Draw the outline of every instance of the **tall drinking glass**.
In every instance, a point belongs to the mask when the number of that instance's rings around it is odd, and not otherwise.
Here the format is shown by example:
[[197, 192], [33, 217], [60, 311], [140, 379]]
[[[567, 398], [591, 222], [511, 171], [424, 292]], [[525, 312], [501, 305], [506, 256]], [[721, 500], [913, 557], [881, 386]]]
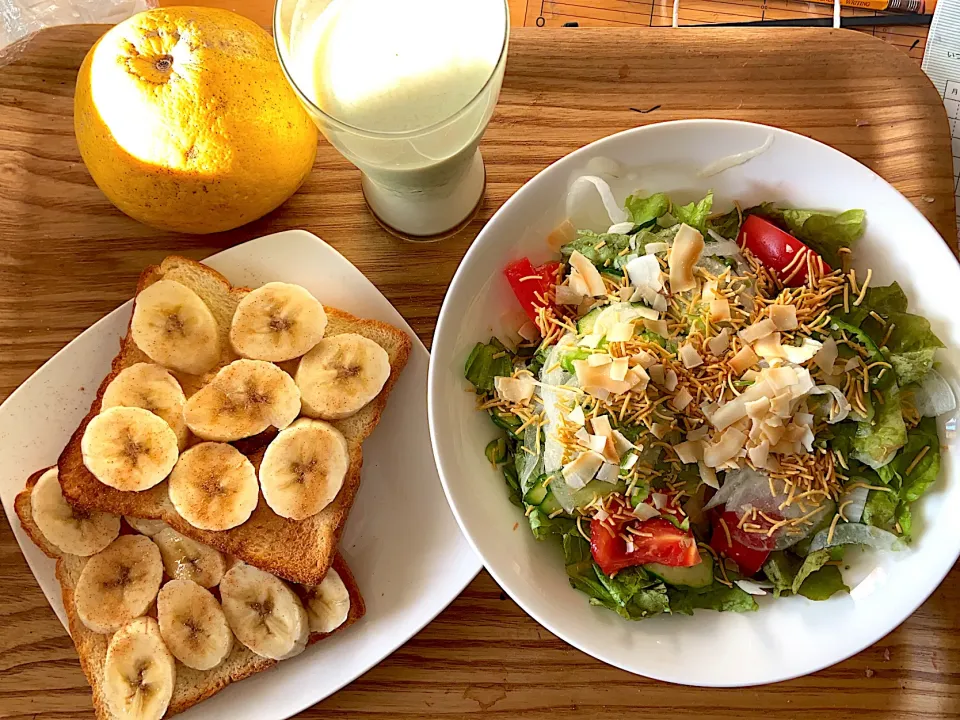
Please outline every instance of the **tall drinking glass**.
[[361, 171], [362, 187], [368, 206], [381, 223], [394, 233], [412, 240], [434, 240], [450, 235], [468, 223], [481, 202], [485, 186], [485, 171], [478, 145], [498, 99], [507, 53], [510, 11], [505, 0], [278, 0], [275, 10], [274, 33], [279, 58], [290, 83], [328, 141]]

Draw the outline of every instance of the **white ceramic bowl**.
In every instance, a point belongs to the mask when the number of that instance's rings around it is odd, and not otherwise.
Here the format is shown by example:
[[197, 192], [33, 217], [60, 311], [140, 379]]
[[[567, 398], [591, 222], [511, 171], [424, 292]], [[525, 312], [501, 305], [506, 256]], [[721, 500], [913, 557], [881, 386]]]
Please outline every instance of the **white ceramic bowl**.
[[[948, 348], [937, 356], [955, 387], [960, 365], [960, 324], [956, 318], [960, 271], [956, 260], [932, 226], [903, 196], [872, 171], [841, 153], [805, 137], [769, 127], [729, 121], [695, 120], [652, 125], [620, 133], [588, 145], [550, 166], [521, 188], [489, 221], [464, 258], [446, 296], [433, 343], [428, 398], [433, 447], [448, 500], [462, 528], [493, 576], [520, 606], [553, 633], [600, 660], [641, 675], [683, 684], [707, 686], [743, 686], [779, 681], [815, 671], [845, 659], [880, 639], [910, 615], [935, 589], [960, 554], [960, 488], [955, 441], [940, 427], [945, 449], [942, 475], [932, 491], [915, 506], [915, 541], [910, 551], [894, 554], [853, 553], [853, 567], [843, 575], [853, 591], [819, 603], [795, 596], [787, 599], [760, 598], [760, 611], [745, 614], [699, 611], [693, 616], [660, 616], [634, 624], [603, 608], [588, 606], [587, 597], [567, 585], [561, 550], [554, 542], [535, 541], [521, 512], [508, 501], [504, 481], [483, 456], [484, 447], [498, 432], [485, 414], [476, 411], [473, 396], [464, 391], [463, 364], [475, 341], [488, 341], [492, 325], [505, 311], [517, 307], [501, 271], [508, 262], [528, 254], [535, 263], [551, 256], [544, 238], [564, 217], [564, 199], [569, 182], [594, 158], [611, 158], [633, 172], [612, 183], [619, 202], [630, 191], [665, 192], [684, 203], [714, 189], [716, 209], [726, 209], [737, 199], [746, 207], [767, 200], [790, 206], [834, 209], [865, 208], [869, 228], [855, 250], [857, 271], [872, 267], [877, 285], [898, 280], [910, 299], [910, 310], [925, 315]], [[748, 162], [706, 179], [697, 172], [719, 158], [759, 147], [772, 133], [775, 141], [766, 152]]]

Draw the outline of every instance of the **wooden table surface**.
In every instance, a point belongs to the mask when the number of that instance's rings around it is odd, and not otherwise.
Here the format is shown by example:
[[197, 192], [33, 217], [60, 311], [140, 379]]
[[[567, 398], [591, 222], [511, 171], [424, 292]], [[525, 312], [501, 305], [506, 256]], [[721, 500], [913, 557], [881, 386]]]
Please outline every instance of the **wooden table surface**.
[[[437, 245], [408, 245], [383, 233], [364, 208], [356, 171], [323, 143], [313, 172], [299, 193], [270, 216], [233, 232], [203, 237], [182, 236], [143, 227], [114, 210], [94, 185], [79, 158], [73, 137], [71, 113], [74, 76], [82, 57], [104, 26], [79, 26], [46, 31], [33, 39], [15, 62], [0, 69], [0, 399], [73, 337], [130, 296], [140, 269], [172, 252], [198, 257], [276, 230], [302, 227], [323, 236], [371, 278], [428, 344], [445, 288], [467, 246], [493, 211], [540, 168], [587, 142], [637, 124], [691, 117], [735, 118], [779, 125], [825, 141], [869, 165], [901, 190], [954, 244], [956, 236], [947, 121], [938, 95], [906, 55], [862, 34], [827, 31], [678, 33], [667, 30], [516, 30], [502, 96], [483, 146], [488, 172], [488, 192], [478, 218], [461, 235]], [[633, 717], [655, 720], [743, 718], [943, 718], [960, 716], [960, 575], [955, 569], [927, 602], [898, 629], [859, 655], [812, 676], [761, 688], [722, 690], [679, 687], [639, 678], [604, 665], [562, 643], [529, 618], [483, 572], [443, 614], [379, 666], [303, 715], [318, 718], [450, 718], [482, 715], [490, 718]], [[91, 718], [89, 692], [70, 642], [33, 579], [6, 524], [0, 520], [0, 718]]]

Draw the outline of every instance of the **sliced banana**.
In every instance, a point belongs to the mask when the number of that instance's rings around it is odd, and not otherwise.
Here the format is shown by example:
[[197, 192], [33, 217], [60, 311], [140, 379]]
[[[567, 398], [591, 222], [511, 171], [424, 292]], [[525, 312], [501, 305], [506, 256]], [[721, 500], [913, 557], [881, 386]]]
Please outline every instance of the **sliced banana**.
[[235, 352], [246, 358], [276, 362], [286, 361], [303, 355], [316, 345], [323, 337], [327, 323], [326, 313], [320, 302], [304, 288], [297, 285], [272, 281], [249, 293], [238, 304], [231, 323], [230, 340]]
[[177, 511], [187, 522], [200, 529], [218, 531], [236, 527], [248, 519], [256, 507], [259, 499], [259, 489], [255, 469], [251, 462], [233, 446], [223, 443], [205, 442], [194, 446], [182, 454], [170, 476], [168, 486], [169, 497]]
[[328, 633], [341, 626], [347, 619], [350, 608], [350, 595], [342, 579], [335, 569], [331, 567], [319, 585], [313, 586], [305, 586], [306, 594], [306, 608], [311, 632]]
[[220, 604], [209, 591], [190, 579], [176, 578], [166, 583], [160, 591], [157, 600], [157, 614], [160, 632], [167, 647], [180, 662], [193, 669], [204, 671], [218, 666], [229, 654], [233, 645], [233, 635]]
[[64, 553], [86, 557], [101, 551], [118, 537], [120, 529], [120, 518], [116, 515], [93, 511], [84, 511], [73, 508], [64, 498], [58, 478], [58, 469], [54, 467], [43, 473], [31, 491], [31, 508], [33, 520], [45, 538]]
[[271, 426], [282, 429], [288, 426], [300, 413], [300, 393], [293, 379], [277, 366], [265, 361], [242, 359], [233, 362], [220, 370], [212, 381], [190, 397], [185, 406], [185, 418], [188, 428], [202, 439], [229, 442], [259, 434]]
[[84, 465], [100, 482], [122, 491], [139, 491], [151, 488], [167, 477], [177, 461], [179, 452], [177, 437], [168, 424], [156, 415], [142, 408], [114, 407], [101, 412], [88, 423], [81, 441], [81, 448]]
[[123, 535], [114, 540], [108, 547], [88, 560], [82, 571], [75, 590], [75, 599], [77, 614], [86, 627], [97, 633], [112, 633], [133, 619], [145, 614], [157, 595], [163, 575], [163, 566], [159, 549], [150, 539], [142, 535]]
[[342, 334], [325, 338], [301, 359], [296, 374], [296, 383], [300, 389], [304, 415], [328, 420], [341, 419], [354, 414], [377, 396], [389, 377], [391, 369], [388, 353], [374, 341], [357, 334]]
[[158, 520], [136, 518], [128, 516], [124, 516], [124, 520], [136, 531], [151, 538], [169, 526], [165, 522]]
[[171, 528], [166, 528], [152, 538], [159, 549], [166, 574], [170, 577], [190, 580], [205, 588], [210, 588], [218, 585], [225, 571], [224, 557], [215, 549], [192, 540], [181, 535]]
[[209, 371], [218, 363], [221, 352], [218, 328], [215, 318], [205, 303], [193, 290], [175, 281], [162, 279], [147, 287], [137, 295], [131, 326], [132, 337], [136, 345], [152, 360], [166, 367], [189, 374], [197, 375]]
[[101, 410], [117, 406], [138, 407], [152, 412], [167, 422], [177, 435], [178, 443], [181, 450], [185, 445], [188, 433], [183, 416], [183, 410], [186, 399], [180, 384], [164, 367], [151, 363], [137, 363], [120, 372], [107, 387], [102, 398]]
[[299, 654], [305, 648], [309, 633], [309, 623], [305, 608], [295, 593], [281, 580], [270, 574], [246, 564], [240, 562], [224, 575], [220, 588], [223, 609], [231, 628], [239, 641], [253, 652], [264, 657], [280, 660]]
[[349, 450], [346, 438], [335, 428], [326, 422], [303, 418], [278, 434], [265, 451], [259, 470], [260, 487], [267, 503], [279, 516], [295, 520], [301, 520], [316, 514], [333, 501], [342, 486], [349, 464]]
[[174, 658], [165, 644], [157, 621], [150, 617], [139, 617], [117, 631], [110, 640], [107, 650], [104, 665], [103, 693], [114, 718], [126, 720], [159, 720], [165, 713], [169, 705], [176, 678], [176, 670]]

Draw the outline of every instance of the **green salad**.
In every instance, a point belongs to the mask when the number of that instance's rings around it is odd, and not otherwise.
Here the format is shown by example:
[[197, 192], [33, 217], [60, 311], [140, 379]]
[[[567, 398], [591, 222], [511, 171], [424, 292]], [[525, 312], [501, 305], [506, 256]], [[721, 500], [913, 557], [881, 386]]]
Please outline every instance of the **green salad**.
[[911, 540], [913, 505], [939, 477], [940, 451], [936, 417], [955, 408], [954, 393], [935, 368], [935, 353], [943, 346], [924, 317], [908, 312], [908, 299], [898, 284], [877, 285], [870, 270], [855, 270], [856, 246], [867, 222], [864, 211], [826, 212], [783, 208], [770, 203], [716, 212], [712, 196], [680, 206], [664, 194], [630, 195], [620, 207], [603, 181], [593, 177], [611, 222], [605, 232], [564, 223], [547, 238], [554, 259], [538, 265], [523, 257], [503, 269], [518, 302], [518, 311], [499, 319], [495, 336], [473, 348], [464, 368], [482, 409], [503, 432], [486, 447], [486, 458], [503, 473], [511, 500], [521, 509], [535, 538], [555, 544], [572, 587], [629, 620], [702, 609], [748, 611], [757, 609], [756, 595], [799, 596], [821, 601], [846, 590], [842, 571], [845, 553], [862, 546], [895, 553]]

